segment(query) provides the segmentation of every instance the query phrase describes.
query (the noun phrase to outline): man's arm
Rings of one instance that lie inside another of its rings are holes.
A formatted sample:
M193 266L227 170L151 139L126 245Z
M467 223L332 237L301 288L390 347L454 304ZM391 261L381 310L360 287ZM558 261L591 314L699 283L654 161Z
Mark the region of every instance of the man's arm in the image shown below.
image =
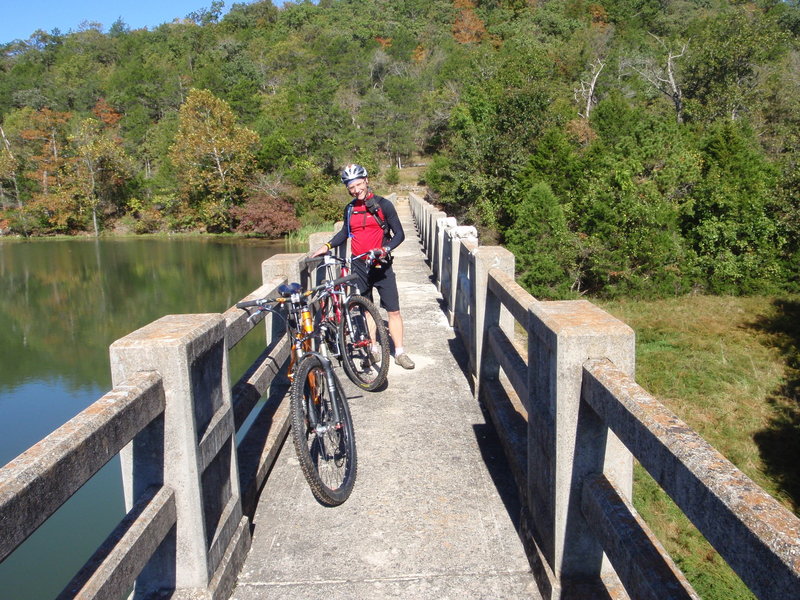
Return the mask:
M388 199L382 197L380 204L382 210L387 224L392 233L392 237L386 246L390 251L395 249L404 241L405 237L404 231L395 207Z

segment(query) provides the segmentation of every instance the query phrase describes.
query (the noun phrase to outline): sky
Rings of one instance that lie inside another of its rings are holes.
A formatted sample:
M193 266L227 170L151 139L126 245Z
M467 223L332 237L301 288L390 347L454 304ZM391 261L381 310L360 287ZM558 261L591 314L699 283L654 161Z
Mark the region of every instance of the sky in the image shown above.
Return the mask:
M152 28L164 23L172 22L176 18L184 18L187 14L209 8L212 0L13 0L0 0L0 45L17 39L27 39L37 28L49 32L57 27L63 34L79 29L80 24L85 21L100 22L103 26L103 31L107 32L111 25L120 17L132 29L145 27ZM226 0L223 14L236 2L241 2L245 0Z

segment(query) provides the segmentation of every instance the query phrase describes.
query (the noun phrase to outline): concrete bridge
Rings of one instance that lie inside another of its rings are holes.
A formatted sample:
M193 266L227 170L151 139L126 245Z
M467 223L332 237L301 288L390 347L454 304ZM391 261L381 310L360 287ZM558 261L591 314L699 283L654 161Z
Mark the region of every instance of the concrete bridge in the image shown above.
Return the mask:
M115 454L121 454L128 514L59 597L64 598L127 598L157 597L252 600L266 598L698 598L630 504L633 457L637 458L759 598L800 598L800 522L634 382L634 331L589 302L538 302L515 283L513 255L499 247L480 247L474 232L412 194L395 200L409 236L395 257L407 333L406 346L418 364L412 372L392 366L387 390L363 394L348 386L360 457L355 492L341 508L324 508L313 500L286 438L289 426L284 368L289 348L278 322L255 326L236 308L220 314L166 316L111 345L113 389L69 422L0 470L0 561L4 559ZM278 255L263 263L263 285L250 296L265 296L287 279L309 282L298 255ZM229 374L228 351L254 329L266 332L266 350L243 376ZM329 235L316 234L309 242L314 248Z

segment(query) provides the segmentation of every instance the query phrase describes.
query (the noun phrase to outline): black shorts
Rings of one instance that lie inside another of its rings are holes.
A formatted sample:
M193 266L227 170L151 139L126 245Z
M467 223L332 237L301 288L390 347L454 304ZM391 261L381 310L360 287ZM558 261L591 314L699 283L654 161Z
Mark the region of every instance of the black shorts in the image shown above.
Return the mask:
M377 289L380 296L380 306L389 312L400 311L399 298L395 274L390 264L383 264L379 266L368 267L363 260L353 261L352 272L359 276L358 285L360 294L373 301L372 290Z

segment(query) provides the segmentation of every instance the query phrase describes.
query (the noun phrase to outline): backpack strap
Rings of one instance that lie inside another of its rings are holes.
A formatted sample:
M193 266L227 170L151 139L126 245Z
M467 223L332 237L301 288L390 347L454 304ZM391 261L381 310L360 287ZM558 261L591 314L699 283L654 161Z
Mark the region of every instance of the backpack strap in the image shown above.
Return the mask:
M353 236L350 225L350 219L352 214L353 208L353 200L345 207L345 214L344 225L346 228L348 238L352 238Z
M374 200L371 202L365 202L366 207L370 214L374 217L376 221L382 229L384 233L384 237L388 239L390 235L389 227L385 220L381 218L378 211L378 207L381 197L375 196L370 200Z

